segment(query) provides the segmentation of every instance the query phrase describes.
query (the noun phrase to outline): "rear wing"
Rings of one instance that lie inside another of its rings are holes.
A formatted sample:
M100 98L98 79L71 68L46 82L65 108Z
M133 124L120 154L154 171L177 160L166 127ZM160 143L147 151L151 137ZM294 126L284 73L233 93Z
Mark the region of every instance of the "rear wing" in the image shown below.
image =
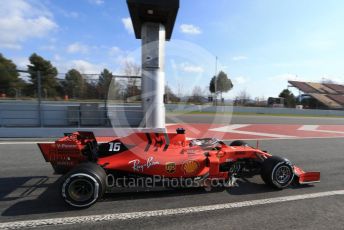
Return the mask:
M53 143L39 143L37 144L46 162L50 162L56 173L60 174L68 171L72 168L81 163L89 160L93 160L93 158L96 153L98 144L94 135L93 132L80 132L82 131L69 134L65 134L65 136L57 140Z

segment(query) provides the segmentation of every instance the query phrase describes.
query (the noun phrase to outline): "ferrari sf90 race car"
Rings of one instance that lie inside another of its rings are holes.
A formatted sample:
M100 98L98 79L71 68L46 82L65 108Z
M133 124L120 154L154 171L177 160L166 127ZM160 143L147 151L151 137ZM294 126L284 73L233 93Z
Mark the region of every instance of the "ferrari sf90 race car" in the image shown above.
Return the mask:
M130 134L124 137L118 137L96 138L92 132L75 132L64 136L53 143L39 143L38 145L46 161L50 162L56 174L64 174L61 181L61 194L66 203L74 207L82 208L91 206L100 199L114 181L120 178L159 178L161 183L170 180L178 180L178 185L183 186L183 182L189 181L193 185L208 187L212 185L214 181L220 182L223 186L235 186L237 178L245 178L259 175L266 184L276 189L284 189L292 183L301 184L320 182L320 172L305 172L300 168L292 164L288 159L272 155L265 151L249 146L244 141L234 141L229 145L219 140L211 138L187 140L184 129L180 128L174 133L146 133L142 132Z

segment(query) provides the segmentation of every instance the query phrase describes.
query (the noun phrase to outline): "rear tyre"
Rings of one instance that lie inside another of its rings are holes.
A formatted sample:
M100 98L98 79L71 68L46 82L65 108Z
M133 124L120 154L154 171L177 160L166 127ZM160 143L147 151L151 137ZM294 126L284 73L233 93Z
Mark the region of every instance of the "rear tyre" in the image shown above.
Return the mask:
M240 140L236 140L234 141L229 145L232 146L247 146L249 145L245 142Z
M292 165L290 161L286 159L276 156L272 156L264 161L262 165L261 174L261 176L264 182L271 187L278 189L282 189L288 187L292 182L294 177L294 173Z
M94 163L82 163L74 169L67 174L65 176L63 181L61 190L63 199L67 204L77 208L85 208L93 205L96 201L102 197L106 189L106 173L103 168L98 165Z

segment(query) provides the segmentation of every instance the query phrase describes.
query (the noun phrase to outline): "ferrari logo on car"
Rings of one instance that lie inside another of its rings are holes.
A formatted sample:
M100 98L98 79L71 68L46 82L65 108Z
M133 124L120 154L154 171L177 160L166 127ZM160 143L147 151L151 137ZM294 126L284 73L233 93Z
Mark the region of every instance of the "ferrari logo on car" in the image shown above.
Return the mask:
M197 172L199 168L199 163L193 160L188 160L190 161L186 161L183 165L182 167L183 169L185 174L192 174Z
M176 169L176 164L173 162L167 162L165 166L166 172L171 173L175 173Z

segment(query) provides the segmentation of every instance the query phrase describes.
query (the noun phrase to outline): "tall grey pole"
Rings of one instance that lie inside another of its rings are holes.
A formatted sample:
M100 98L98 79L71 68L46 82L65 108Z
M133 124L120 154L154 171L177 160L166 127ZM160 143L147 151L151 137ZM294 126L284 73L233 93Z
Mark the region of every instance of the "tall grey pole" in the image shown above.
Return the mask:
M165 48L165 27L160 23L145 22L142 26L141 34L142 40L142 103L144 115L145 127L148 128L165 128L165 108L163 99L165 88L164 84L165 80L164 64Z

